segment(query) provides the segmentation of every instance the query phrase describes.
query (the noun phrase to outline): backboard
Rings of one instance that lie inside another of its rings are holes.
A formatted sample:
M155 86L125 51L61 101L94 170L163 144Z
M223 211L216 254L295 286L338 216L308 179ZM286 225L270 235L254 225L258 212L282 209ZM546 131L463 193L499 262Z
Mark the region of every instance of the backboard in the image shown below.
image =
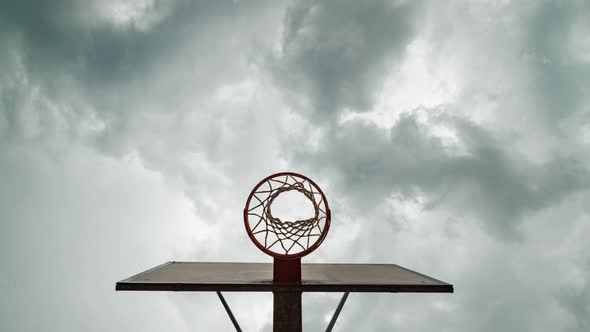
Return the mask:
M271 263L229 263L207 262L168 262L116 283L116 289L122 291L229 291L266 292L289 291L312 292L372 292L453 293L453 286L441 281L394 264L302 264L301 271L302 277L301 283L297 285L278 285L273 283L273 267Z

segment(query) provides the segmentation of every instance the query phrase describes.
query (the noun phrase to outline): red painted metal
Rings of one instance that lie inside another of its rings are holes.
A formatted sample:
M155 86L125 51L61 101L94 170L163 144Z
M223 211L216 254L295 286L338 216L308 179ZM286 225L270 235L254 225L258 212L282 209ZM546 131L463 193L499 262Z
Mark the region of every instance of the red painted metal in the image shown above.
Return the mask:
M290 285L297 284L301 284L301 258L295 258L291 259L279 258L275 257L273 267L273 283L276 284Z

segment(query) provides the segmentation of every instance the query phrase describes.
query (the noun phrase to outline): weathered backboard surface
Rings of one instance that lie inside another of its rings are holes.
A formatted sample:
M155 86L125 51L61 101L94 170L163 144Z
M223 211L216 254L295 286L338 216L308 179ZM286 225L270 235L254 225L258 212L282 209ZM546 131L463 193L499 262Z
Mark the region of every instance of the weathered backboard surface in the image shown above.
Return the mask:
M302 281L300 285L277 285L272 283L273 273L272 263L167 262L161 265L116 283L116 290L123 291L264 291L340 292L398 292L437 293L453 293L452 285L396 265L388 264L302 264Z

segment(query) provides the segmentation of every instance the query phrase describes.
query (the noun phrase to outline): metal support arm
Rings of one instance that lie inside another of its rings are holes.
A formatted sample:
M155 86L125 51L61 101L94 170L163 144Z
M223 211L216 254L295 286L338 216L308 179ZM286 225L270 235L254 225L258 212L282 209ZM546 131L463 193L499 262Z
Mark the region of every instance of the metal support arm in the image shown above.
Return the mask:
M342 297L337 307L327 328L325 332L331 332L347 299L349 292L345 292ZM237 332L242 332L242 331L234 316L225 299L220 291L216 291L217 294L225 309Z
M345 292L342 297L330 322L326 330L326 332L331 332L342 309L344 305L349 294L349 292Z
M220 291L216 291L216 292L224 307L237 332L242 332L242 331L234 316L232 312Z

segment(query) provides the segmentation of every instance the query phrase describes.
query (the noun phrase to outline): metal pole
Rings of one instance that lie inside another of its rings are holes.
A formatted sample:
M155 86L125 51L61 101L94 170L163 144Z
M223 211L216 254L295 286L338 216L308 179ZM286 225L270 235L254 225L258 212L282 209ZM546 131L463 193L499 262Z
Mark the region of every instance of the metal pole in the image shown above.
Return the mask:
M237 332L242 332L242 331L233 314L227 303L224 298L220 291L216 291L216 292L231 320Z
M302 311L301 298L302 294L301 291L288 291L284 292L276 291L273 294L273 332L302 332Z
M331 332L340 313L344 305L349 294L349 292L345 292L342 297L332 318L326 330L326 332Z

